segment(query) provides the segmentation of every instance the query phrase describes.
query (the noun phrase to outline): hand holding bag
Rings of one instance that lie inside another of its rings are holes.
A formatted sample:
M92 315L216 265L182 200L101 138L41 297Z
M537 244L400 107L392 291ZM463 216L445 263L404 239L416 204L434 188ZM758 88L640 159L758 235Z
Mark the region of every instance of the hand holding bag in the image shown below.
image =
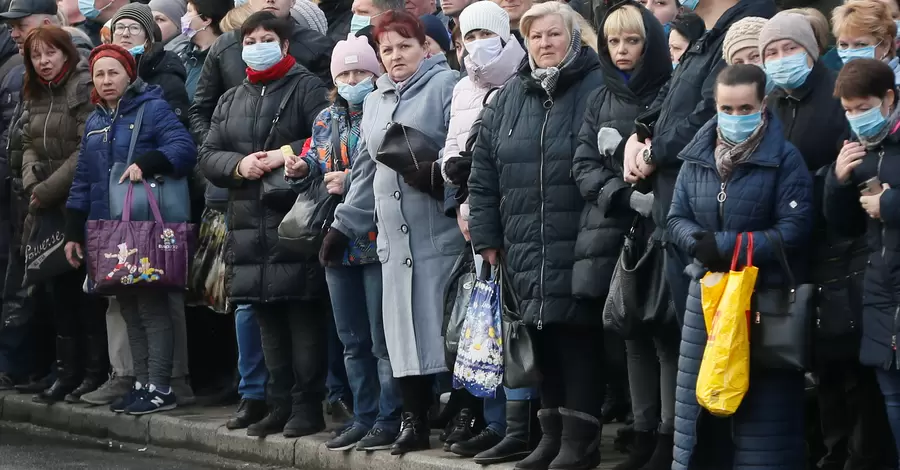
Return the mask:
M296 193L286 179L283 165L263 175L261 180L262 184L262 201L269 207L286 212L290 209L289 202L294 200ZM262 151L266 151L273 145L275 136L276 127L284 110L299 84L300 79L296 79L287 87L289 87L279 104L271 124L269 132L263 146Z
M438 145L429 137L420 131L397 122L390 122L388 126L381 144L376 154L375 160L387 166L403 176L424 168L438 160L442 146Z
M182 291L188 286L189 263L194 242L194 225L187 223L168 223L163 221L160 209L146 181L143 184L154 217L153 221L131 221L131 211L124 212L122 220L88 220L87 225L87 236L85 248L90 278L93 282L93 292L104 294L143 291L149 289ZM124 208L132 207L134 185L129 185L125 198Z
M767 232L763 232L772 245L779 262L787 278L788 286L784 287L758 289L754 295L751 310L751 363L753 367L765 370L791 370L798 371L811 370L811 340L817 289L815 284L797 284L789 265L780 236L776 231L774 237Z
M504 365L503 385L509 388L523 388L541 385L542 375L537 365L534 341L519 312L519 304L518 297L513 290L503 260L494 269L499 283L502 312Z

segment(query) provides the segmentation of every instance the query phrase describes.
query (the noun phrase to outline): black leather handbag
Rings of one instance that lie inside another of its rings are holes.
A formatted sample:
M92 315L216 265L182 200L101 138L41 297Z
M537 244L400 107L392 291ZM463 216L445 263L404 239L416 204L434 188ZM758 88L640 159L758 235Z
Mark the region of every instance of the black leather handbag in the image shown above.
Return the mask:
M262 185L262 201L270 208L283 212L289 211L293 204L296 194L289 182L286 180L283 166L265 174L261 179ZM300 79L297 79L291 84L280 102L272 121L269 132L261 150L268 150L273 144L275 140L275 131L281 115L299 85Z
M764 370L787 370L802 371L809 370L811 366L811 350L813 323L815 315L817 286L813 284L802 284L798 285L788 264L786 254L779 235L772 236L767 232L763 232L772 245L781 266L788 279L788 285L784 287L760 289L756 290L751 300L750 344L751 366Z
M504 370L503 385L509 388L520 388L536 386L542 382L542 375L537 366L536 356L533 339L519 312L519 305L518 298L511 286L504 263L502 260L495 268L495 278L499 281L502 315Z
M639 215L635 220L630 230L625 236L623 248L614 269L603 311L603 324L605 329L616 333L624 339L631 339L645 332L655 324L664 323L669 306L665 274L667 258L664 245L660 241L649 240L645 243L641 242L635 234L636 227L642 221Z
M376 154L376 160L402 175L409 174L438 160L442 146L436 143L429 137L420 131L397 122L390 122L388 126L381 144Z

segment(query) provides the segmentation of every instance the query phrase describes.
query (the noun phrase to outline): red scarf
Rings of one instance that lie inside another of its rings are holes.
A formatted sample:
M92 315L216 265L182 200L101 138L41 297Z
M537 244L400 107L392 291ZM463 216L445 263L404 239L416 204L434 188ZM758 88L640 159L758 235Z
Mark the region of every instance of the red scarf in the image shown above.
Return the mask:
M254 70L249 67L246 68L247 77L251 83L255 84L272 82L273 81L283 78L287 73L296 63L295 59L289 54L275 64L266 70L259 71Z
M60 72L56 77L49 81L45 80L39 76L37 77L41 83L46 86L54 85L59 85L64 78L67 74L70 68L71 68L68 60L64 65Z

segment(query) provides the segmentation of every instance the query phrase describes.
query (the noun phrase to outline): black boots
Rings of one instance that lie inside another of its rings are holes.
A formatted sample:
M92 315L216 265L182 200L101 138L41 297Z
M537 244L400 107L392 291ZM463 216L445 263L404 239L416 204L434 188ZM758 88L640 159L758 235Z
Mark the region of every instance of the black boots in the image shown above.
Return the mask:
M466 441L472 438L480 432L484 428L483 420L480 416L480 412L477 416L473 409L468 407L461 409L454 419L455 425L444 441L443 448L444 451L450 452L453 444Z
M571 470L583 470L592 469L600 464L600 447L602 424L597 418L587 413L560 407L559 411L562 419L562 435L559 453L549 466L548 469Z
M243 429L253 424L258 422L264 418L267 412L267 406L265 401L248 399L242 399L237 412L226 423L226 428L230 430Z
M536 448L527 457L516 464L515 468L523 470L546 470L560 452L562 427L562 418L559 408L552 408L550 409L541 409L537 414L540 424L542 432L542 437Z
M77 361L78 353L77 343L73 337L69 337L57 336L56 340L57 370L57 377L55 382L48 388L33 397L32 401L37 403L50 404L63 400L66 396L78 387L80 380Z
M391 448L391 455L402 455L411 451L426 450L430 448L430 430L428 424L427 416L409 412L403 412L400 433Z
M310 403L299 403L293 405L290 417L284 427L283 432L284 437L289 438L293 438L302 437L315 434L325 429L325 422L321 402L316 402Z
M508 400L506 404L506 411L507 427L506 434L502 441L490 449L475 455L475 464L484 465L515 461L525 458L537 445L541 438L540 423L538 419L539 400L523 401Z
M286 404L277 403L270 406L268 413L263 419L256 423L252 424L247 427L247 435L253 437L264 437L271 434L282 433L291 413L290 407Z
M85 347L86 351L83 380L79 386L75 388L72 392L65 396L65 401L69 403L77 403L81 402L81 396L96 390L107 380L109 367L107 341L107 337L87 336Z
M627 383L623 383L617 381L607 384L605 399L601 409L602 417L604 423L610 423L616 421L623 423L627 421L628 415L631 410L631 406L629 402L630 398Z
M655 450L649 460L640 470L671 470L673 462L673 456L674 438L673 434L663 434L661 433L657 435Z
M491 449L498 445L504 438L489 427L486 427L477 435L467 440L458 442L451 446L450 451L454 454L469 458L473 457L483 452Z
M613 468L613 470L641 470L650 460L656 447L657 437L655 431L635 431L633 434L633 440L630 452L626 460ZM670 458L669 469L671 468L671 460ZM671 447L669 451L671 458Z

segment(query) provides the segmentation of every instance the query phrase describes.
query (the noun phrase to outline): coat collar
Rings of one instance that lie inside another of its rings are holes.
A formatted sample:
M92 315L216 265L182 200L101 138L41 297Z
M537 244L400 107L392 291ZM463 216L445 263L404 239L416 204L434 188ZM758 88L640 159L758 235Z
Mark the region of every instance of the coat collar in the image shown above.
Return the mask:
M742 165L749 165L776 167L780 165L786 142L784 137L780 120L775 117L771 111L767 109L764 116L767 121L767 127L762 140L754 152ZM715 150L717 139L717 117L713 116L697 133L694 138L682 151L679 155L680 159L687 163L693 163L708 167L715 168Z

